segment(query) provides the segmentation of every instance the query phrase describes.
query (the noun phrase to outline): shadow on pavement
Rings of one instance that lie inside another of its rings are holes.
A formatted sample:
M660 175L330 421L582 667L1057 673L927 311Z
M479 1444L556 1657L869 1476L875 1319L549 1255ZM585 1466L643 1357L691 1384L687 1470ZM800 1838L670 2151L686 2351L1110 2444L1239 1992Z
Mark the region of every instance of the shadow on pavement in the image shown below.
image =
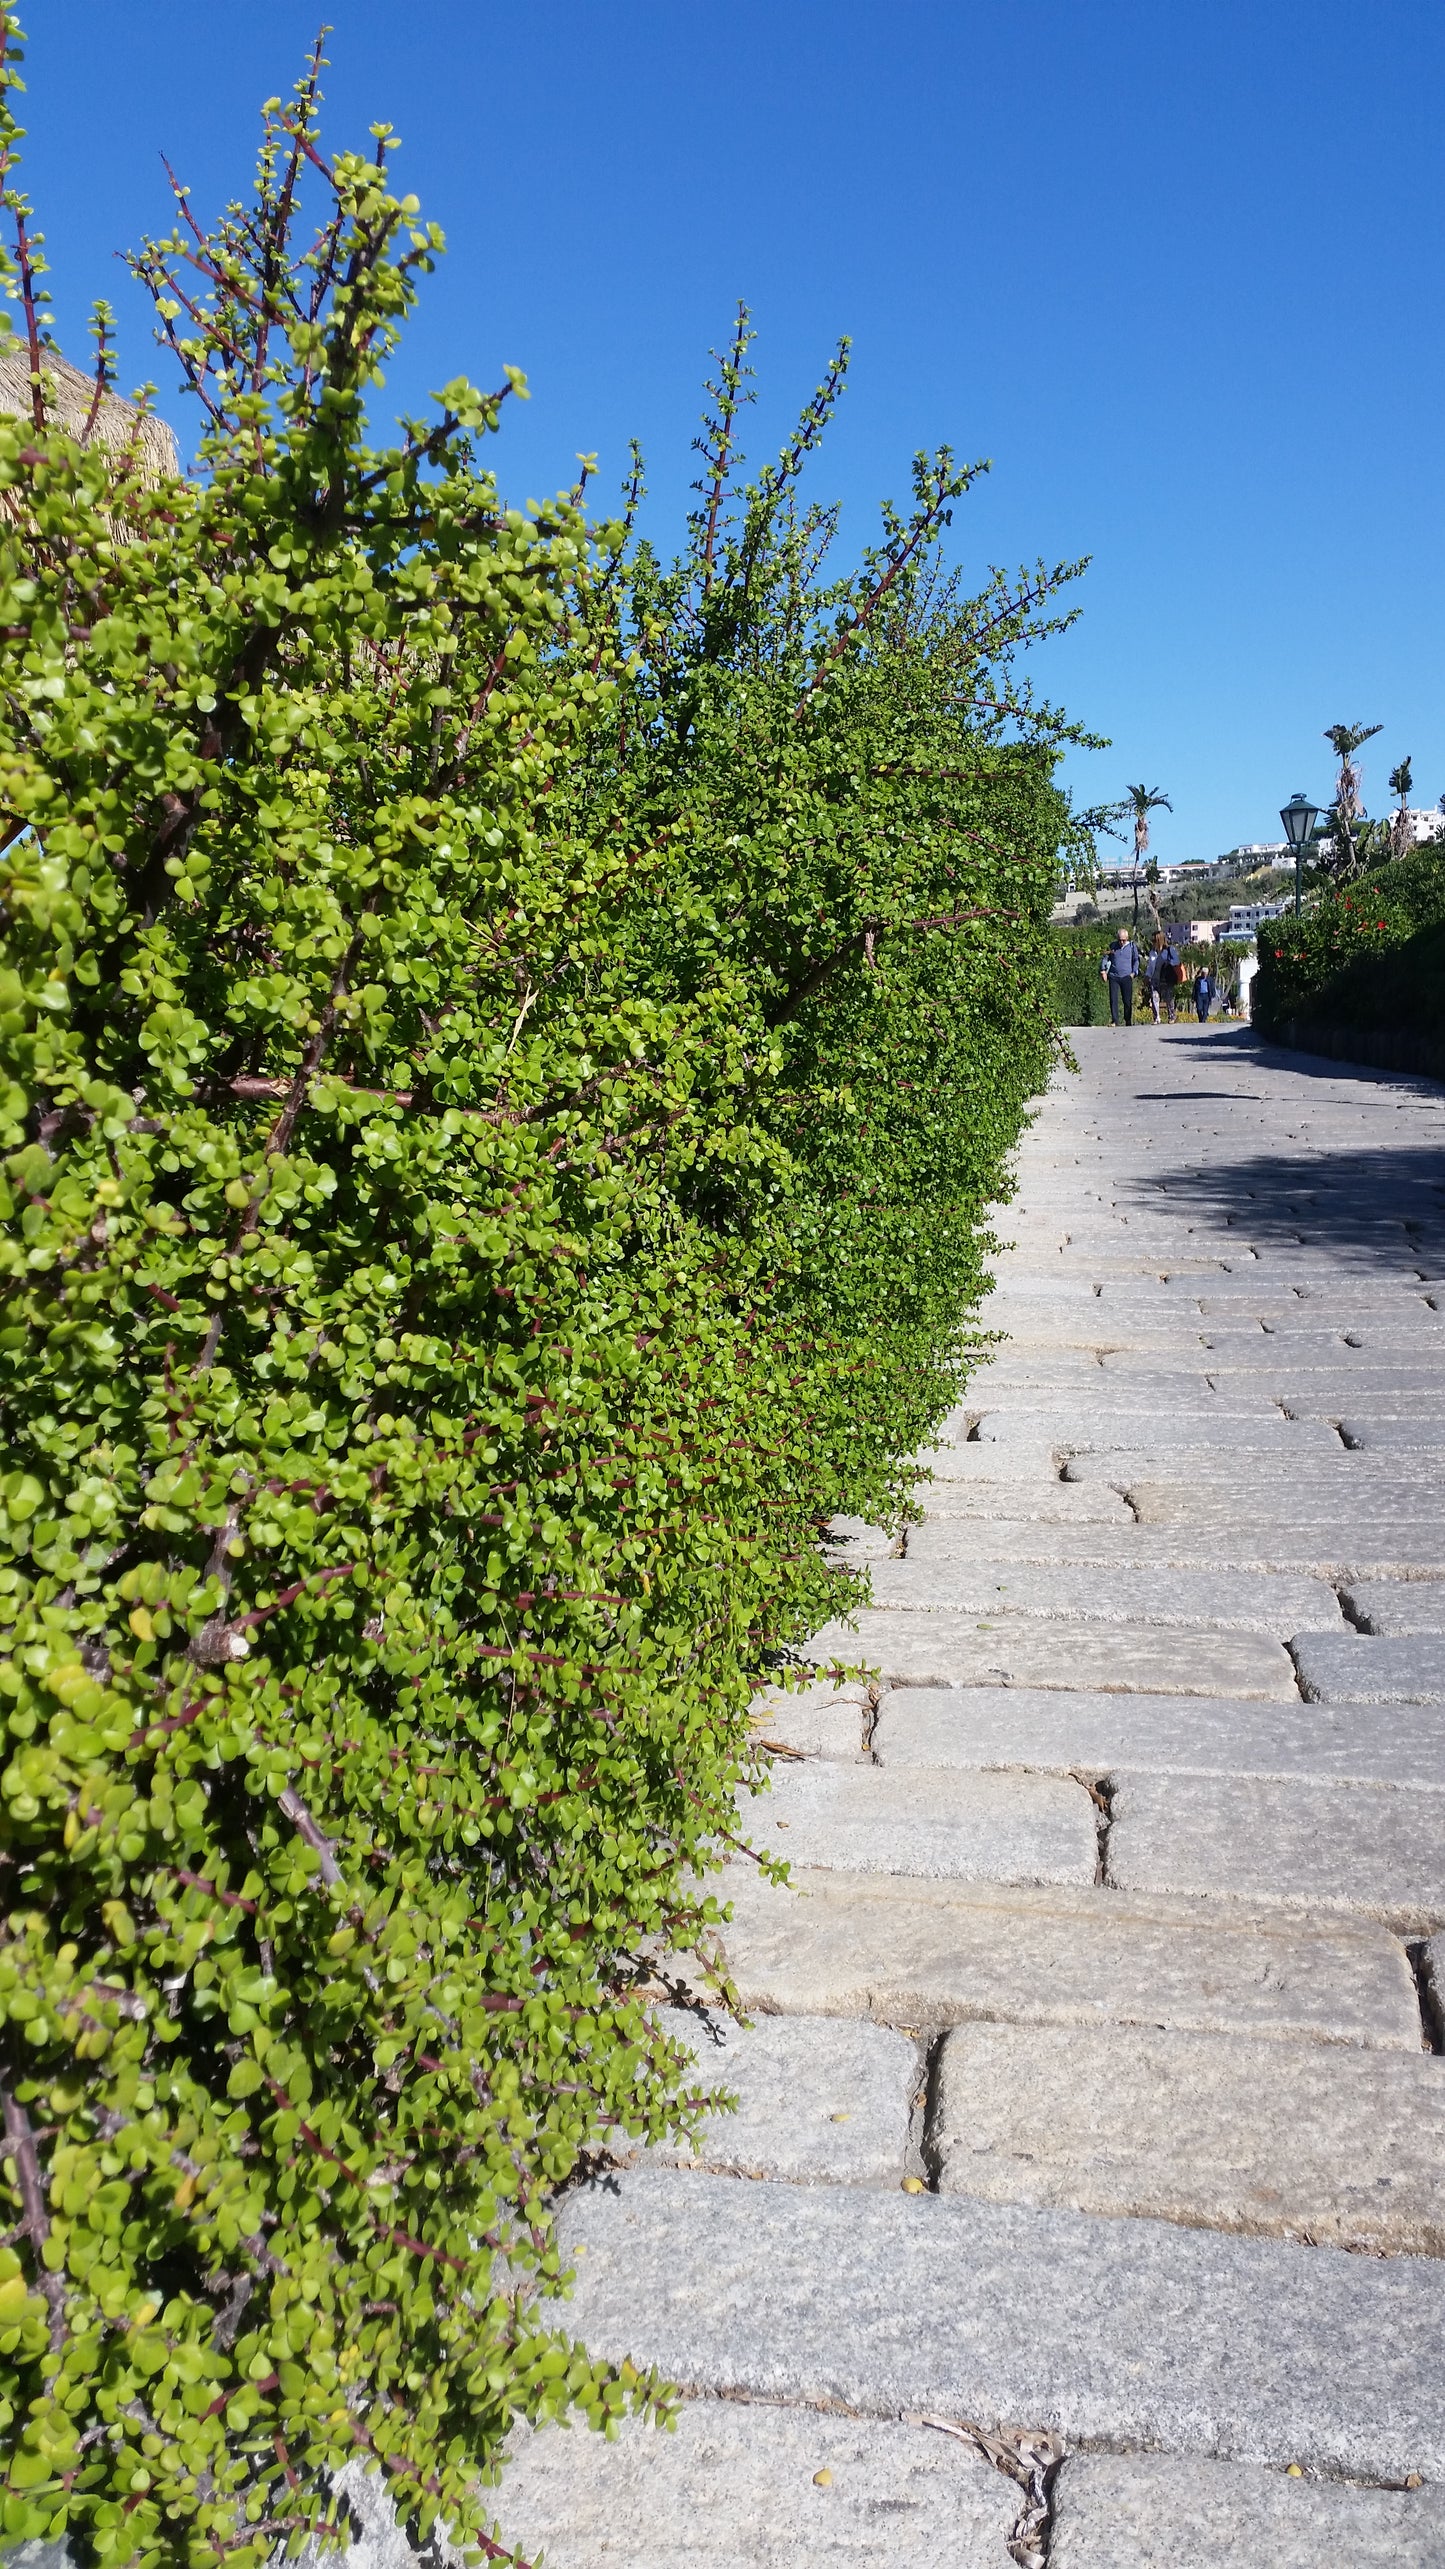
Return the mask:
M1423 1102L1445 1105L1445 1083L1420 1075L1389 1070L1269 1043L1247 1025L1233 1023L1213 1029L1170 1031L1166 1039L1196 1053L1206 1046L1212 1055L1224 1054L1265 1069L1287 1073L1306 1080L1325 1080L1344 1085L1359 1083L1369 1089L1387 1088L1417 1096Z
M1194 1159L1189 1135L1181 1133L1179 1164L1165 1175L1138 1178L1139 1201L1157 1204L1162 1193L1172 1210L1191 1204L1239 1240L1240 1250L1283 1247L1325 1252L1345 1269L1386 1268L1404 1281L1413 1275L1445 1280L1445 1113L1434 1128L1413 1116L1378 1143L1351 1140L1332 1148L1323 1130L1316 1149L1253 1150L1236 1158ZM1232 1060L1344 1085L1358 1080L1368 1092L1384 1088L1441 1109L1445 1104L1441 1085L1265 1045L1246 1027L1182 1034L1165 1039L1209 1054L1211 1066ZM1172 1090L1141 1088L1135 1096L1181 1110L1212 1100L1262 1104L1258 1089L1189 1087Z

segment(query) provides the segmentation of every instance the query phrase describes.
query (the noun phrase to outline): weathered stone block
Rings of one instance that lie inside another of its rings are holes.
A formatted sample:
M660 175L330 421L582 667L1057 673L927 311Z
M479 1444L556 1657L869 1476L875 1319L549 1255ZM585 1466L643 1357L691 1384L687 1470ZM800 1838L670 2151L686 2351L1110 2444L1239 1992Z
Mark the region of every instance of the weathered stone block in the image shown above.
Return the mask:
M1138 2028L1039 2031L974 2024L949 2034L944 2047L930 2144L938 2158L940 2190L1009 2201L1432 2257L1445 2255L1445 2064L1423 2051L1414 2056L1259 2043Z
M1134 2023L1290 2042L1320 2042L1419 2052L1420 2020L1414 1979L1402 1945L1381 1927L1362 1920L1296 1914L1238 1899L1220 1902L1074 1887L1032 1888L799 1870L784 1889L737 1861L724 1874L719 1892L734 1908L720 1941L744 2003L752 2011L871 2017L903 2026L941 2026L978 2019L1040 2026Z
M1317 1701L1391 1704L1445 1701L1445 1633L1382 1638L1302 1630L1293 1643L1293 1653L1305 1696Z
M1445 2430L1437 2388L1445 2347L1445 2301L1439 2268L1427 2260L1358 2258L1332 2250L921 2194L744 2183L703 2174L639 2170L569 2197L559 2223L564 2257L579 2256L572 2322L594 2353L653 2365L691 2390L840 2405L868 2415L941 2414L996 2428L1024 2421L1074 2440L1310 2466L1338 2474L1445 2476Z
M806 1648L814 1665L852 1664L876 1668L887 1683L1093 1687L1106 1691L1155 1692L1283 1699L1297 1695L1294 1666L1282 1644L1262 1634L1173 1627L1164 1648L1158 1630L1142 1625L1051 1624L1031 1617L1003 1616L981 1629L982 1618L943 1611L925 1615L877 1609L860 1611L854 1627L837 1621L825 1627Z
M772 1792L744 1806L743 1824L751 1841L799 1864L843 1871L1023 1883L1093 1882L1097 1865L1097 1813L1081 1785L1051 1777L955 1771L928 1777L821 1761L774 1765Z
M1255 1901L1375 1917L1406 1933L1424 1933L1445 1922L1445 1840L1437 1799L1351 1785L1135 1775L1122 1780L1114 1796L1107 1857L1109 1880L1123 1888Z
M869 1702L868 1690L861 1682L849 1685L819 1679L795 1690L772 1687L763 1690L754 1698L749 1717L755 1734L765 1742L773 1742L800 1755L831 1758L858 1763L867 1761L863 1741Z
M839 1560L850 1565L889 1557L897 1538L893 1532L856 1517L837 1516L829 1521L826 1538L827 1547Z
M1043 1570L972 1564L941 1553L927 1525L914 1530L907 1559L876 1564L872 1576L872 1603L879 1608L961 1612L986 1619L1005 1614L1117 1624L1263 1632L1283 1640L1305 1628L1342 1627L1337 1596L1326 1583L1297 1576L1194 1570L1143 1583L1136 1577L1111 1577L1086 1570Z
M1049 2569L1438 2569L1445 2560L1445 2493L1438 2489L1395 2490L1312 2481L1252 2465L1151 2454L1070 2456L1056 2480Z
M737 2108L705 2117L697 2151L678 2139L656 2144L641 2154L651 2164L706 2168L748 2176L836 2184L899 2184L904 2173L910 2114L921 2076L916 2045L908 2037L875 2024L802 2017L765 2017L744 2028L715 2013L702 2016L674 2007L660 2011L659 2022L697 2061L696 2089L732 2091Z
M532 2559L543 2553L549 2569L839 2569L969 2569L1010 2569L1008 2542L1020 2509L1020 2491L957 2440L918 2425L846 2417L814 2409L695 2398L685 2402L673 2434L629 2421L611 2442L580 2429L518 2430L497 2502L506 2537Z
M904 1687L883 1694L873 1734L872 1757L885 1767L965 1765L1040 1770L1118 1780L1132 1773L1216 1775L1380 1784L1405 1790L1445 1793L1445 1730L1430 1707L1399 1706L1365 1722L1352 1707L1296 1703L1264 1704L1215 1698L1105 1694L1060 1690Z
M957 1481L937 1478L919 1485L915 1496L926 1512L925 1526L935 1537L941 1528L994 1518L1032 1523L1092 1524L1125 1527L1134 1524L1132 1512L1121 1495L1105 1485L1080 1486L1042 1473L1035 1479ZM912 1556L924 1527L915 1526L909 1532L908 1551ZM965 1533L955 1539L965 1544L972 1539Z
M1342 1601L1351 1618L1369 1634L1386 1637L1426 1634L1445 1635L1445 1581L1352 1581L1342 1592Z

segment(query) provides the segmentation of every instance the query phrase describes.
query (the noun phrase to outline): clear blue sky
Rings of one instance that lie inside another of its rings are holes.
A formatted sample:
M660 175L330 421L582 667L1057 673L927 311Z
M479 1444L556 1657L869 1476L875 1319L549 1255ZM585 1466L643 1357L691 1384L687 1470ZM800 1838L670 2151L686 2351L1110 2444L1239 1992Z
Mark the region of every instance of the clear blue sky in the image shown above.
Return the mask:
M1048 688L1114 744L1070 769L1089 801L1140 779L1173 795L1154 837L1164 859L1277 835L1277 804L1299 785L1326 799L1328 721L1383 721L1365 759L1366 802L1381 810L1388 766L1412 751L1419 802L1445 793L1442 537L1445 17L1437 0L779 0L409 0L333 0L326 127L337 144L388 118L406 144L399 170L447 232L451 250L394 380L399 407L458 371L490 383L504 360L527 369L535 398L509 417L498 461L514 498L569 481L576 451L597 450L610 489L635 431L647 447L654 530L664 539L684 509L702 366L741 292L760 323L757 447L773 446L843 330L855 340L853 379L819 477L861 545L881 495L904 496L911 451L943 439L995 466L954 523L965 563L1090 553L1082 624L1042 659ZM48 232L63 343L81 354L88 299L108 291L123 311L123 380L153 372L145 318L109 253L168 219L160 151L169 152L206 214L247 183L259 100L291 85L317 20L303 0L31 0L27 176Z

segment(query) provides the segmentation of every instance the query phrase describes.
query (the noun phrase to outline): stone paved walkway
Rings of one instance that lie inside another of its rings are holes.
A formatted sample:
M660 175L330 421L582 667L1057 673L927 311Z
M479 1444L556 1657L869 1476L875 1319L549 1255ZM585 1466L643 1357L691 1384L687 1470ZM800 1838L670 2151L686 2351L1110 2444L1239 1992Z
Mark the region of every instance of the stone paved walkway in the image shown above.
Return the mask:
M1445 2563L1445 1091L1259 1049L1245 1032L1080 1033L1081 1077L1058 1076L1023 1144L988 1321L1009 1334L950 1422L908 1537L839 1527L845 1549L873 1560L874 1608L815 1642L818 1667L865 1656L878 1680L760 1703L776 1789L749 1825L794 1861L788 1892L735 1868L728 1956L755 2023L742 2032L687 2019L706 2067L740 2093L693 2166L651 2156L570 2199L565 2237L579 2259L574 2321L595 2348L660 2365L690 2394L678 2434L536 2435L520 2450L499 2498L508 2532L559 2569L989 2569L1047 2561L1050 2569L1368 2569Z

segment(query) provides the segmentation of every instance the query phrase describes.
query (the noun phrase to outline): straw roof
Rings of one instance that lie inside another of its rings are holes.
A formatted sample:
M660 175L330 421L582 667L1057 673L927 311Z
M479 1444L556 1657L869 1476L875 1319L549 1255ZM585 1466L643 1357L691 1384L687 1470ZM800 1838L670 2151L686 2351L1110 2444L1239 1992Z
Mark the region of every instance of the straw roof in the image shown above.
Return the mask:
M94 441L111 450L122 450L135 441L138 460L147 478L157 481L178 476L181 468L176 438L170 427L155 415L140 413L134 405L109 392L100 407L92 434ZM81 372L53 350L43 351L47 414L57 426L79 438L89 417L94 391L94 377ZM24 343L12 337L0 347L0 413L30 419L32 407L29 355Z

